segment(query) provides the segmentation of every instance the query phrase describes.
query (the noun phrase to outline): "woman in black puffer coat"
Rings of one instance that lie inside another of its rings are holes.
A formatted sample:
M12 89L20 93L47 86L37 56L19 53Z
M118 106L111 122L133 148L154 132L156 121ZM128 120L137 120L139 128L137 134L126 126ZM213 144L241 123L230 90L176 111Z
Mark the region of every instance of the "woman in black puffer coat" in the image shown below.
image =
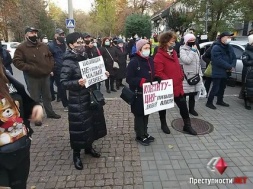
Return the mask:
M85 81L82 77L78 61L79 62L87 59L87 55L85 52L84 42L82 38L82 33L75 32L70 34L66 37L66 41L69 48L65 53L60 78L61 76L61 83L64 88L69 91L69 107L68 116L71 148L73 149L73 159L75 168L79 170L84 169L80 157L80 150L85 148L85 153L93 156L94 157L100 157L100 154L93 149L92 146L93 141L106 135L107 134L105 120L103 112L103 107L101 107L96 110L90 110L90 96L89 89L85 87ZM96 86L93 84L92 89Z
M245 106L246 109L250 110L251 108L251 106L249 104L249 98L253 98L253 34L249 36L248 37L249 43L248 43L242 56L243 65L242 78L242 82L243 84L240 95L244 100Z

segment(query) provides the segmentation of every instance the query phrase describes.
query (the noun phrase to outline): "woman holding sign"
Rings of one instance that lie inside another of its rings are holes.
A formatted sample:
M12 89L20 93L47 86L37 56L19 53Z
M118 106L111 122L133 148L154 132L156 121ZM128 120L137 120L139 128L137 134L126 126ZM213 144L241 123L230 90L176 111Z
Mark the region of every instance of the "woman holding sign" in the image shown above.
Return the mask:
M147 40L141 39L136 44L137 53L136 54L131 60L127 68L127 75L126 80L129 85L130 89L137 94L136 98L134 102L131 106L131 111L134 115L135 116L134 121L134 126L136 134L136 141L145 146L147 146L152 142L154 141L154 137L150 136L147 131L148 119L149 115L144 115L143 96L142 92L143 90L143 84L146 82L152 82L154 77L154 66L152 58L149 57L150 53L150 45Z
M69 90L69 107L68 116L71 148L73 149L73 159L75 168L79 170L83 169L83 165L80 157L80 153L81 149L85 149L85 153L97 158L101 155L93 149L92 145L93 141L106 135L106 131L105 120L103 112L103 107L99 107L99 109L93 110L90 108L91 102L90 94L90 90L97 85L93 85L88 88L85 87L86 81L85 79L82 79L81 71L79 66L79 62L87 59L87 56L85 52L84 40L82 38L82 34L77 32L69 34L66 38L66 42L69 48L66 52L64 56L64 60L61 72L61 83L63 87ZM107 71L107 77L109 74Z
M180 113L183 119L184 123L183 131L187 132L192 135L197 135L196 131L191 127L191 123L185 97L184 96L183 85L184 75L181 66L180 66L176 51L172 48L175 46L175 42L177 38L175 33L173 32L167 32L160 35L159 40L159 47L156 55L154 59L155 69L155 73L156 77L161 78L158 80L162 81L161 80L171 79L173 80L173 84L174 100L180 110ZM164 110L159 112L160 116L160 120L162 118L166 118L166 110ZM170 133L168 127L167 127L165 133L169 134Z

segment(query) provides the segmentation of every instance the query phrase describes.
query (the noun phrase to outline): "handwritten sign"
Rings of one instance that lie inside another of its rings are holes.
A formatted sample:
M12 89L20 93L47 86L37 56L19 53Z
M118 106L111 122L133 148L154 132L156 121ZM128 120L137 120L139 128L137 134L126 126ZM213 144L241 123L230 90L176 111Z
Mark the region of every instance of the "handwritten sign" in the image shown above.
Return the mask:
M84 79L86 79L86 82L85 87L88 87L99 82L103 81L107 79L107 77L105 73L106 71L104 63L102 56L101 56L82 61L79 62L79 64L83 80Z
M158 111L167 109L175 107L174 106L174 100L173 87L173 83L171 79L167 80L162 80L160 84L157 82L153 82L152 85L149 83L144 83L143 86L143 94L144 110L144 114L147 115Z

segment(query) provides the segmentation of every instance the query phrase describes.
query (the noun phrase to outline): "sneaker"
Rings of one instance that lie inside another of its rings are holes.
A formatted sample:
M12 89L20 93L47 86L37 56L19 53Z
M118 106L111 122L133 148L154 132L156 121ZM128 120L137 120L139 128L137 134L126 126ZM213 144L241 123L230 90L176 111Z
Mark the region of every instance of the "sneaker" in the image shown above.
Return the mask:
M41 126L42 125L42 121L36 121L35 124L35 126Z
M142 145L145 146L149 146L150 142L147 138L136 137L136 141Z
M68 107L64 107L64 111L63 109L64 112L68 112Z
M217 102L216 104L221 106L228 107L229 107L229 104L228 104L223 101L221 102Z
M144 136L148 139L149 142L154 142L155 138L152 136L148 134Z
M214 110L217 109L212 103L206 103L206 107L207 107Z
M60 119L61 117L61 116L57 114L52 114L54 115L48 115L47 118L56 119Z
M111 92L108 88L106 91L107 93L111 93Z

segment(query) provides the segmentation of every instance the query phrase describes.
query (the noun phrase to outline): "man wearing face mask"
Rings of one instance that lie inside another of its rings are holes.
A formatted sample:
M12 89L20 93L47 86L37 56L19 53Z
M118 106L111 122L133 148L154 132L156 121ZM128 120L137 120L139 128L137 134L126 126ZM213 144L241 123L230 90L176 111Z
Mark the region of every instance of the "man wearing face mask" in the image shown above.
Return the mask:
M58 119L62 117L55 113L52 108L51 102L50 83L50 74L52 71L54 66L54 62L52 54L49 50L46 44L38 41L38 30L33 27L27 27L25 30L25 41L18 46L14 54L13 63L15 67L24 72L24 75L26 79L27 84L27 88L29 92L32 99L36 102L40 102L40 98L42 95L43 104L48 118ZM37 126L39 126L43 123L36 123Z
M65 33L61 28L57 28L55 31L54 40L49 43L48 45L49 49L53 56L55 61L53 73L52 71L51 76L51 84L52 86L54 81L55 81L57 88L57 101L61 101L64 108L64 111L68 111L68 104L67 93L65 89L62 86L60 82L60 74L62 66L63 60L63 56L66 50L65 37ZM51 93L53 93L53 87L51 87Z
M232 47L232 46L228 44L231 42L231 37L235 34L227 32L224 32L220 34L220 38L215 42L213 47L211 51L212 71L212 73L213 85L208 97L208 102L207 100L206 106L211 109L216 109L216 108L213 104L214 96L218 95L217 96L217 102L216 104L221 106L228 107L229 107L229 104L228 104L223 101L226 85L227 79L231 71L235 71L236 61L236 56Z

